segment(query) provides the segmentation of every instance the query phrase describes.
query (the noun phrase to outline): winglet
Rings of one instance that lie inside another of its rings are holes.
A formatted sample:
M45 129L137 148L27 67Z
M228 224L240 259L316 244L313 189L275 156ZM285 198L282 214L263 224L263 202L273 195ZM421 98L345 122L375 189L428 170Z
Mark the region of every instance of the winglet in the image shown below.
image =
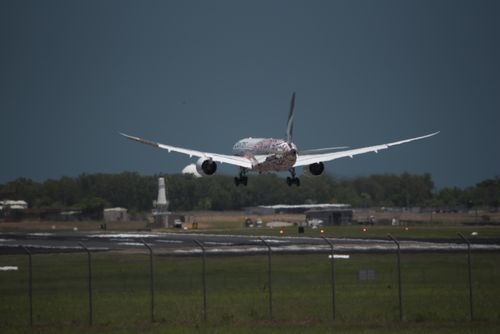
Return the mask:
M290 105L290 109L288 117L287 125L286 140L288 144L291 144L293 135L293 119L294 115L295 97L295 92L293 92Z
M120 132L119 134L131 140L137 141L138 142L156 147L159 147L159 143L144 139L137 137L131 136Z
M422 136L408 139L395 142L386 144L388 146L392 146L401 144L417 140L419 140L431 137L436 135L440 133L440 131L436 131L436 132Z

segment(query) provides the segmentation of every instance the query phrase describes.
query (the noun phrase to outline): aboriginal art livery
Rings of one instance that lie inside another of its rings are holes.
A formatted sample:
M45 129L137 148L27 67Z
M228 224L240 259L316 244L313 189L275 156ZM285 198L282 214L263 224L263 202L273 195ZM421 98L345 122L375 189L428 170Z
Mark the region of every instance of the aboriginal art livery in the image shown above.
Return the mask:
M289 171L290 175L286 180L288 185L300 185L300 181L296 174L296 167L303 167L306 174L315 175L321 175L324 170L324 162L346 157L352 158L356 155L372 152L376 153L389 147L434 136L437 132L418 137L377 145L353 149L346 149L349 147L332 147L300 151L292 141L293 133L293 124L295 100L295 93L293 93L287 122L286 134L284 139L266 138L244 138L234 144L232 155L205 152L168 145L120 133L126 138L172 152L182 153L191 157L198 157L194 170L200 176L206 176L213 175L217 169L217 163L225 163L237 166L240 174L234 180L236 185L247 185L248 180L247 173L253 171L261 173Z

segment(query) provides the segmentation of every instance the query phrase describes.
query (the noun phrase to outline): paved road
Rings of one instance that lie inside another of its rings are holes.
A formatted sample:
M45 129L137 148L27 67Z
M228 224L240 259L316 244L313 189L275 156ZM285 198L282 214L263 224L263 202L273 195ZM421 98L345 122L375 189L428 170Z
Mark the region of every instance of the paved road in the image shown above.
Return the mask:
M193 240L199 240L206 248L208 253L217 254L241 254L262 253L268 250L258 236L238 235L225 235L193 233L138 232L134 233L92 232L22 233L15 232L11 233L0 233L0 254L24 253L21 246L28 247L33 253L62 252L79 252L83 250L79 243L83 243L93 251L146 251L141 239L154 249L156 254L187 255L200 252ZM322 238L314 237L294 237L286 236L274 237L265 236L261 238L272 247L273 252L328 252L331 248ZM378 239L327 238L335 245L336 252L340 253L357 252L391 252L395 250L394 242ZM411 252L442 251L464 251L466 246L457 240L439 239L406 239L401 241L401 247L403 251ZM475 239L473 246L474 250L500 251L500 239Z

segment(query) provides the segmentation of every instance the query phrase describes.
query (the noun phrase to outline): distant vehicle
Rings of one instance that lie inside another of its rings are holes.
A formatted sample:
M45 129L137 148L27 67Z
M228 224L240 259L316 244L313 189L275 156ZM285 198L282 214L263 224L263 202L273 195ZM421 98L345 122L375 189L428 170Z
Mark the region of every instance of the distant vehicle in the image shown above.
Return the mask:
M374 146L338 151L348 147L334 147L300 151L292 141L295 98L295 93L292 94L285 139L265 138L245 138L238 141L233 147L233 155L229 155L205 152L177 147L160 143L121 133L126 138L159 148L188 155L198 157L196 164L191 168L184 169L198 172L199 177L213 175L217 169L217 163L227 163L239 167L239 176L234 178L236 186L240 184L247 185L248 178L246 174L250 171L255 171L259 173L289 171L291 175L286 180L288 185L300 185L300 181L296 174L296 167L304 166L305 173L317 176L323 174L324 168L323 163L344 157L349 157L370 152L377 152L393 146L430 137L440 133L436 132L422 136Z
M324 224L323 220L314 218L316 219L311 219L307 221L307 225L312 227L316 227L317 229L318 225L320 227L324 226Z

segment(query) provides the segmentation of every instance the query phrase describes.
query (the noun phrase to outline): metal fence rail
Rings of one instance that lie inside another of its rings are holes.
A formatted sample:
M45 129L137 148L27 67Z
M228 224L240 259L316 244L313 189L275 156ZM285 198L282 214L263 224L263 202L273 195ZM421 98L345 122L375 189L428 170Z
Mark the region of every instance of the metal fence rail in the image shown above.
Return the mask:
M203 305L202 303L201 318L207 322L208 314L208 305L207 286L210 282L207 279L207 255L209 248L207 245L197 240L194 240L194 245L201 250L201 286ZM268 314L270 320L274 320L273 309L273 278L272 255L274 252L273 247L263 238L259 238L263 252L267 252L267 268ZM329 279L331 286L331 312L332 320L336 320L336 310L337 306L336 293L336 288L337 280L336 275L335 246L332 240L325 237L322 239L330 246L329 255L330 261ZM153 323L155 320L155 300L157 300L155 285L154 259L158 256L153 250L152 246L141 239L141 243L145 246L149 254L149 279L150 301L150 318ZM390 235L387 237L393 241L396 246L397 261L396 262L398 293L398 299L399 317L400 321L404 321L406 317L404 310L404 306L402 280L401 254L402 248L400 242ZM29 313L27 316L29 326L33 326L33 278L32 257L36 263L36 258L29 248L20 246L29 259L28 266L28 276L26 292L29 297ZM92 250L82 243L78 244L87 252L88 290L88 322L91 327L94 323L93 314L93 298L94 292L92 288ZM467 244L467 251L468 259L467 263L468 283L468 294L469 318L471 321L475 319L473 309L474 302L471 260L471 243L463 235L459 234L460 238ZM168 260L162 259L168 266Z

